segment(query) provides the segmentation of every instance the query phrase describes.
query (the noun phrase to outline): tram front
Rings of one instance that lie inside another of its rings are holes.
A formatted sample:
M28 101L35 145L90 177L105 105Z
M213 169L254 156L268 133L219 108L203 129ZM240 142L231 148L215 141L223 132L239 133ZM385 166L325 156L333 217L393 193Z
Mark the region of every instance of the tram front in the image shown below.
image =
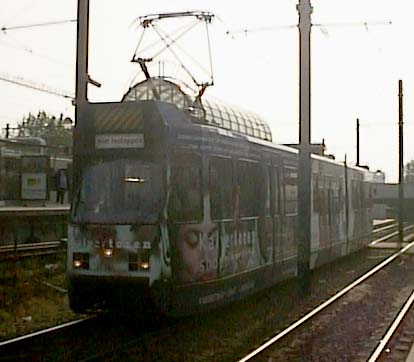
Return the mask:
M99 309L118 309L131 311L131 307L139 309L152 303L156 299L160 308L166 308L167 300L163 298L165 288L162 284L167 283L170 275L169 248L165 222L163 218L166 199L166 164L168 157L165 144L165 127L159 109L162 104L154 102L127 102L119 103L89 104L80 116L74 131L74 190L68 236L67 272L69 285L69 298L71 309L80 312Z

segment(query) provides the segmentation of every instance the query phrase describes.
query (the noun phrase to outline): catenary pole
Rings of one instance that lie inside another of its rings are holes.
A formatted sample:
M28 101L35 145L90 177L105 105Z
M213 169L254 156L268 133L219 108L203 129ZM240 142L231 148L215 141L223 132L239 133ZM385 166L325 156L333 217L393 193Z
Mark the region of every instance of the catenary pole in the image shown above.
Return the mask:
M76 123L78 120L78 113L80 108L88 102L87 90L88 78L88 51L89 17L89 0L78 0L78 10L77 33L77 47L76 70L76 93L75 97L76 113Z
M356 144L357 142L356 149L357 147L356 151L357 157L356 162L356 166L360 166L360 125L359 118L357 118L356 129Z
M403 238L403 232L404 210L404 190L403 167L403 84L402 80L399 80L399 95L398 93L399 101L399 123L398 121L399 127L399 186L398 190L399 202L399 206L398 211L399 209L398 217L399 215L398 232L399 237L398 240L398 248L402 248Z
M298 268L299 290L300 295L303 296L310 294L310 260L311 238L311 210L310 204L311 198L311 159L310 155L311 139L311 75L310 71L311 67L310 47L311 23L311 19L312 7L309 0L299 0L297 7L299 15L300 64L300 81L299 140L299 157L298 192L298 218L297 222L298 232Z

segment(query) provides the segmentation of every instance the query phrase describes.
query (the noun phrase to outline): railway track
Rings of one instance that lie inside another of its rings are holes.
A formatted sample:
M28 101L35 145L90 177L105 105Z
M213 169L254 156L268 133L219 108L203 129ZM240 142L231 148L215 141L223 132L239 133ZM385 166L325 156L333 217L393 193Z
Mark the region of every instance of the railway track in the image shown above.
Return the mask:
M43 242L29 243L13 245L8 245L0 246L0 261L29 257L46 255L62 253L66 252L66 243L65 239L61 239L63 240Z
M330 330L337 323L336 327L340 329L339 324L345 321L336 322L336 315L340 314L340 309L346 309L348 314L348 320L344 323L351 323L352 314L358 315L357 307L369 314L366 309L367 305L359 307L356 302L360 299L366 300L370 295L373 287L365 283L375 275L378 277L378 273L384 273L385 268L396 268L396 264L402 264L400 257L408 252L414 245L413 239L414 235L410 235L405 238L406 246L399 250L365 274L327 300L260 346L244 357L239 360L239 362L255 361L264 361L271 362L276 361L303 360L301 354L305 350L314 349L308 345L320 339L316 333L322 333L320 329L321 325L329 323ZM390 333L386 333L384 337L380 336L381 343L373 353L370 362L377 361L379 357L383 358L385 353L389 357L391 338L394 334L390 332L397 330L397 326L405 318L400 316L396 318L397 321L388 328L385 326L388 322L381 321L380 326L384 329L389 329ZM358 356L350 358L348 354L339 360L347 361L366 361L366 356L369 355L365 350L370 348L364 345ZM276 350L280 342L288 337L293 338L293 343L299 345L295 347L291 345L282 349L289 352L281 357L280 349ZM315 357L317 361L331 361L339 357L326 356L325 358L319 359ZM396 313L395 309L399 310L400 306L394 306L393 310L389 313L394 317ZM365 323L371 323L369 319L364 321L362 317L357 316L357 319L362 318L361 329ZM413 297L409 297L407 303L411 306ZM347 309L346 305L355 304L352 309ZM333 340L332 335L330 339L328 336L323 343L329 343L326 340ZM335 306L341 303L342 301L343 305L335 310ZM408 353L408 349L405 345L405 348L399 347ZM381 288L381 281L379 281L376 287ZM329 346L324 353L329 355ZM344 302L342 300L346 295L348 300ZM372 302L371 307L374 309L376 304ZM346 336L343 336L343 343L345 343ZM404 361L404 359L395 359L398 361ZM406 307L401 310L409 309L411 307ZM408 341L411 344L414 338ZM355 343L354 348L359 349ZM414 268L411 268L414 275ZM408 340L403 338L403 342ZM379 294L375 297L380 298ZM376 319L382 319L377 316ZM298 347L299 351L295 351Z
M413 307L414 301L414 290L407 299L400 311L390 325L380 342L367 361L368 362L385 361L383 360L392 361L405 361L408 352L413 345L414 337L414 331L410 328L414 322L414 311Z
M93 315L76 320L10 340L0 342L0 361L74 361L78 362L109 361L118 360L116 356L122 355L123 351L136 345L148 343L145 339L153 335L158 335L162 327L158 321L145 319L128 319L105 315ZM145 357L136 360L148 361Z
M269 313L262 310L263 304L257 306L258 311L253 311L256 301L269 298L267 303L269 308L273 310L272 303L281 303L280 296L263 295L227 308L214 312L212 317L208 316L197 318L198 322L191 320L181 321L175 326L159 327L153 322L149 322L150 328L139 321L121 320L96 320L86 324L75 325L50 334L42 333L33 339L29 338L4 346L5 352L0 344L0 356L7 356L16 361L23 359L14 356L32 356L34 351L45 360L86 361L113 361L123 357L127 360L160 361L182 360L195 361L235 361L245 348L234 347L223 347L234 338L237 346L238 330L247 330L253 327L253 321L243 323L244 315L248 314L262 326L253 328L253 333L262 335L264 320ZM228 328L233 322L237 327L234 335L222 337L221 331ZM240 304L245 304L248 309L239 314L233 314L235 309L240 308ZM287 312L279 311L268 318L278 318ZM273 361L289 361L289 359L274 359ZM276 289L283 290L285 286L279 285ZM252 339L246 338L243 343L247 343ZM376 248L370 248L374 253L378 252ZM205 322L206 318L214 321ZM382 334L376 340L381 340ZM318 277L320 281L325 277ZM53 346L66 346L58 348ZM374 349L375 343L370 351ZM35 358L31 360L42 360ZM319 293L315 290L315 295Z
M0 361L42 361L43 359L41 350L51 341L54 339L59 339L61 335L69 335L75 333L79 330L89 328L86 324L87 322L92 323L97 317L92 315L45 329L9 340L0 342ZM60 353L59 356L53 359L57 361L66 359Z

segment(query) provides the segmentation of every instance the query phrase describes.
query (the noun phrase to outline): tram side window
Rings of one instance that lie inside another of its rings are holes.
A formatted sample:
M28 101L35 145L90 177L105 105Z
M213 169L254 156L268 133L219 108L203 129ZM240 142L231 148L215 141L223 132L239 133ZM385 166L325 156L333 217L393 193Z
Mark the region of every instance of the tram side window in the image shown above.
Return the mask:
M284 168L284 182L285 204L285 213L290 214L297 213L298 194L297 183L298 177L297 170L292 168Z
M239 199L240 217L250 217L259 215L260 198L258 197L260 192L260 176L259 167L257 163L250 162L244 161L238 161L238 173L239 195Z
M181 165L179 166L172 167L171 174L171 194L169 204L169 215L174 222L188 222L201 221L202 217L202 207L201 184L201 167L194 165Z
M218 157L213 157L210 159L209 170L210 206L211 206L211 216L213 220L222 219L229 219L233 217L233 179L232 160Z

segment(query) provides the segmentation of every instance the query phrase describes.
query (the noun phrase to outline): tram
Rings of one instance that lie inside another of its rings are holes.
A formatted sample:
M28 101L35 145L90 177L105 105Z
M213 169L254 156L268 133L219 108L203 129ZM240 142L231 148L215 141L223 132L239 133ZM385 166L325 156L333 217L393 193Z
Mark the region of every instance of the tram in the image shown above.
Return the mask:
M229 303L297 275L297 207L298 152L295 148L273 144L269 126L257 115L234 107L206 100L197 103L188 97L176 83L162 78L151 78L137 84L128 91L120 103L93 103L85 105L74 130L73 180L73 197L68 237L67 269L70 306L74 311L81 312L106 309L138 314L154 308L162 314L176 316L194 313ZM355 251L367 244L372 230L372 202L367 169L350 167L323 156L312 155L311 220L311 269Z

